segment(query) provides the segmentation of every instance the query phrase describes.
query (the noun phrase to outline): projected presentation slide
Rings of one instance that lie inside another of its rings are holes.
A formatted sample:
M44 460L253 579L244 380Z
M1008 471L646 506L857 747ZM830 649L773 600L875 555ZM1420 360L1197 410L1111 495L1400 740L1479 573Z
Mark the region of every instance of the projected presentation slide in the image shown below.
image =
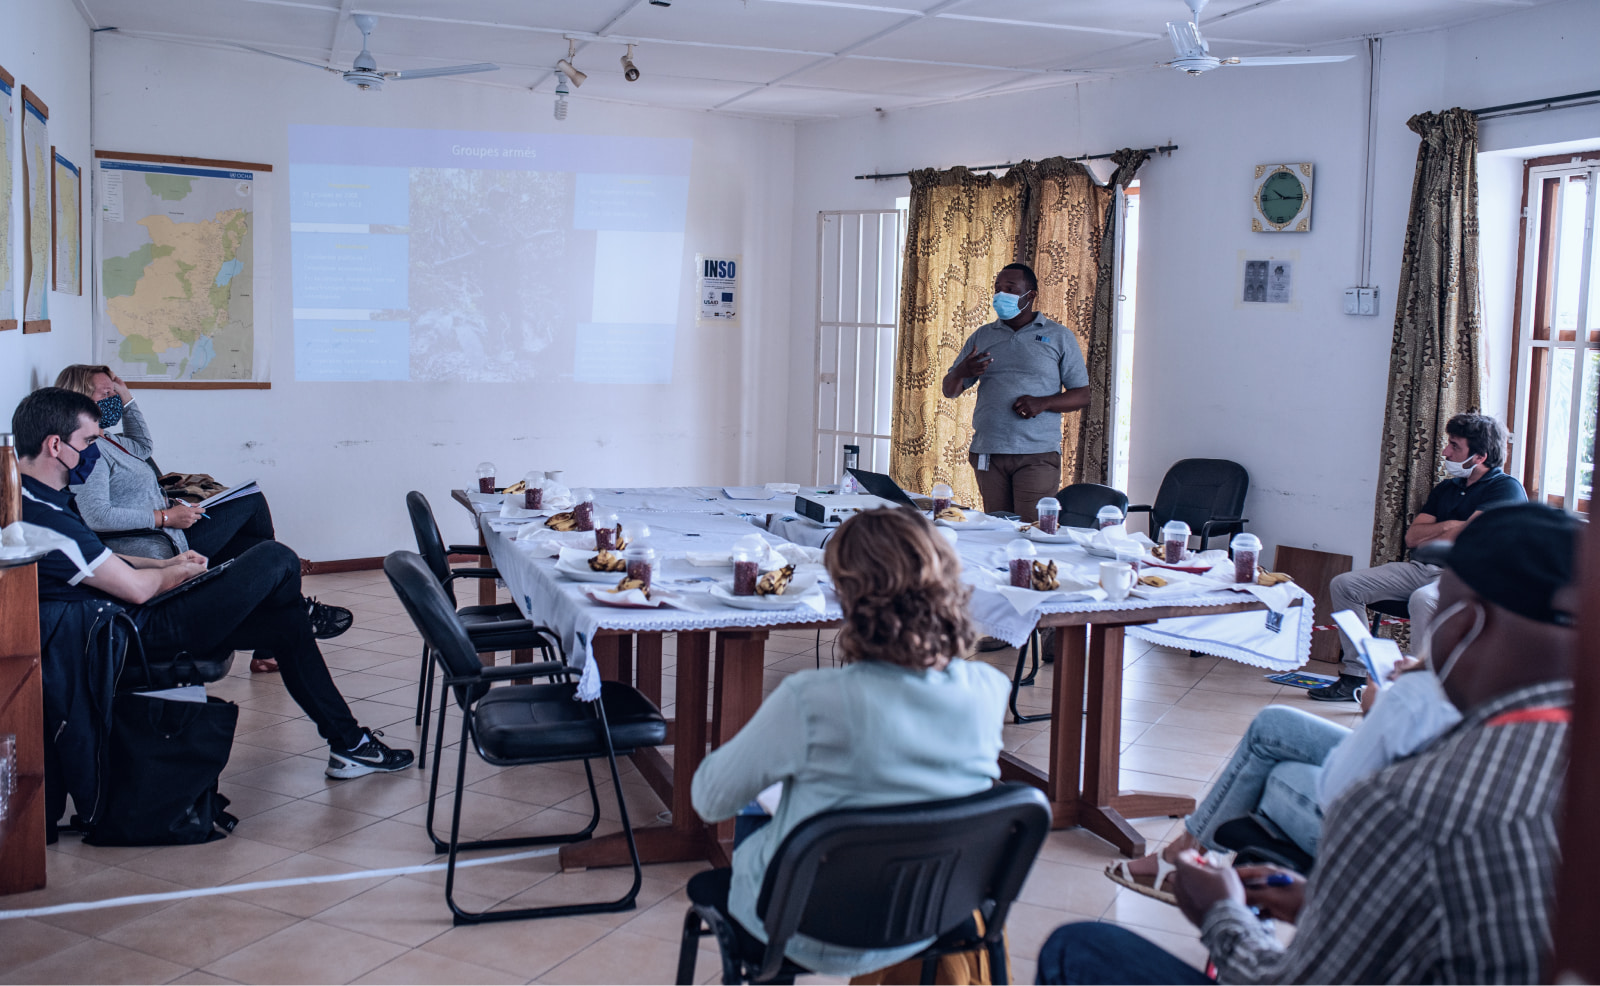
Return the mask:
M642 384L671 382L684 260L684 235L692 141L677 139L296 125L289 128L295 375L299 381L401 380L478 382L559 381Z

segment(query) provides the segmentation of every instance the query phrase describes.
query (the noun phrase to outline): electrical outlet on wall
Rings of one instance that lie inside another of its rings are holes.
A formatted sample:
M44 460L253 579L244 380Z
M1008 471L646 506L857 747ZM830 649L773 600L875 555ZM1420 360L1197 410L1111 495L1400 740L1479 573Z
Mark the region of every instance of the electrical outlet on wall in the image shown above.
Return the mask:
M1360 289L1352 287L1344 289L1343 296L1343 313L1347 315L1356 315L1359 311L1358 293Z
M1359 314L1365 316L1374 316L1378 314L1377 287L1363 287L1358 290L1358 298Z

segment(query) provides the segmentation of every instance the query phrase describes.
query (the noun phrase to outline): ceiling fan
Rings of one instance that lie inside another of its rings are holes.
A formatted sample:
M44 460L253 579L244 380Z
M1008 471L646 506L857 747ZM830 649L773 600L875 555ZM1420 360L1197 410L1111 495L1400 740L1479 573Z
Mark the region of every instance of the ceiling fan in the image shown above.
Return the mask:
M1319 56L1280 56L1219 58L1210 54L1207 44L1197 24L1202 10L1209 0L1185 0L1194 15L1188 22L1168 22L1166 26L1175 52L1174 60L1160 65L1177 69L1193 76L1221 67L1234 66L1271 66L1343 62L1355 56L1351 55Z
M362 48L349 70L343 71L313 62L238 43L230 44L245 50L293 62L340 75L347 82L364 91L382 88L383 82L476 73L496 70L500 67L492 63L480 63L433 68L380 71L368 48L369 37L376 24L376 18L368 14L354 14L353 19L363 37Z

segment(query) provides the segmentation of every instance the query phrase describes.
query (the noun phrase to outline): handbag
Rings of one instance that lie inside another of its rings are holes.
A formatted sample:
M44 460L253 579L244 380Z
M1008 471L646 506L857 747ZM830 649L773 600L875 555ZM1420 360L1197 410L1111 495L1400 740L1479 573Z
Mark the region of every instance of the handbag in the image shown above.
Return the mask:
M162 697L162 692L132 692L117 693L112 699L112 720L102 776L103 798L96 818L89 824L83 842L103 846L135 846L203 843L226 837L238 822L226 809L229 800L218 792L218 778L229 757L238 719L237 705L208 695L203 702ZM142 645L135 643L141 663L145 661Z
M196 503L229 489L208 474L191 474L168 473L159 475L159 483L163 493L171 500L179 500L190 503Z

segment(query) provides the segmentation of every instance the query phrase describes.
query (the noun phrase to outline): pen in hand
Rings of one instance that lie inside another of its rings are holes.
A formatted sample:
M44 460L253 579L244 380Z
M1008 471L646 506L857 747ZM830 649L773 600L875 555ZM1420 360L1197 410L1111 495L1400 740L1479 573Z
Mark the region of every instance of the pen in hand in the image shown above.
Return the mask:
M1243 886L1248 889L1257 889L1271 887L1285 887L1294 884L1294 877L1286 873L1272 873L1259 880L1244 882Z

